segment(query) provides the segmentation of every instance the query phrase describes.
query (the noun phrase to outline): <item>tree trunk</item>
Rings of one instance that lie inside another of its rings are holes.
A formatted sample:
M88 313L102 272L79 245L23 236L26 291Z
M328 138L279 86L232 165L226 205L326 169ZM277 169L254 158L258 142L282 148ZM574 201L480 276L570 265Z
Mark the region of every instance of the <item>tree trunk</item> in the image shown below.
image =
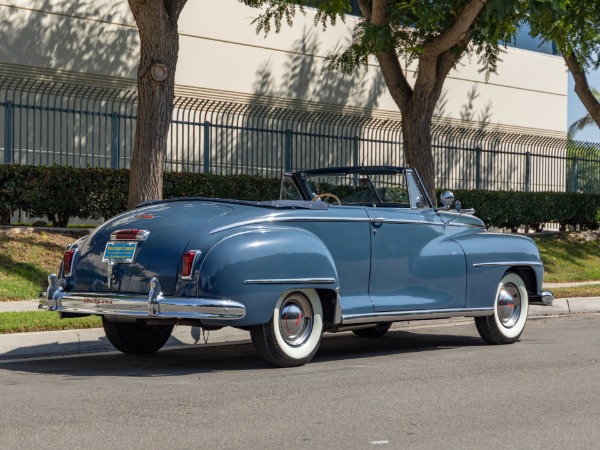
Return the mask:
M129 185L128 208L132 209L140 202L162 198L164 162L169 128L172 116L174 93L175 75L179 46L179 40L177 20L186 0L149 1L145 0L128 0L130 8L137 24L140 38L140 61L137 72L138 98L137 120L134 147L131 164Z
M428 109L426 98L416 102L413 93L413 98L408 108L402 111L402 127L403 147L405 154L407 164L411 167L416 168L432 201L436 204L435 170L431 142L432 111Z
M423 45L423 50L419 59L418 73L413 87L411 87L399 62L399 56L395 49L377 52L376 57L390 94L399 108L402 115L402 131L404 150L408 165L417 169L428 193L435 205L436 200L435 179L435 169L431 144L431 128L435 106L441 94L445 79L460 57L465 51L473 33L473 24L488 0L469 0L456 19L455 23L439 35ZM365 19L374 25L384 27L389 17L388 0L360 0L359 5Z

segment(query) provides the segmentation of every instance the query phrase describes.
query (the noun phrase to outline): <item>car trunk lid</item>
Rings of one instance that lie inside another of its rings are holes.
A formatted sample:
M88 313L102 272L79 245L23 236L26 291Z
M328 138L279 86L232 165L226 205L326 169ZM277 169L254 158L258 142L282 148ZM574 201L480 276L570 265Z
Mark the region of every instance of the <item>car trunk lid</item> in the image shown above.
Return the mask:
M81 255L76 269L74 290L84 292L113 292L122 294L133 293L148 293L149 282L152 277L159 278L164 295L172 295L175 291L181 259L191 238L199 232L208 224L217 218L231 212L232 207L214 202L197 202L170 202L154 204L125 213L104 224L93 232L81 250Z

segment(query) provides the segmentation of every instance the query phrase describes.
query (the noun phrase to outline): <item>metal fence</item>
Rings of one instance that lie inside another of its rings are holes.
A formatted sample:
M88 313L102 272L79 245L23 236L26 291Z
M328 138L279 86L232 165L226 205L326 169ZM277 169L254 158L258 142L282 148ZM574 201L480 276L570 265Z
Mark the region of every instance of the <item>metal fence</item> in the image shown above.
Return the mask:
M299 110L278 108L268 104L252 105L176 97L165 163L166 170L202 173L278 175L282 170L360 164L405 165L400 120L384 120L362 116L336 114L325 110ZM0 163L105 167L117 168L130 167L136 120L136 92L129 91L0 77ZM487 129L470 129L439 125L433 127L432 138L438 186L443 188L542 191L569 191L600 192L600 144L572 142L557 138L501 132Z

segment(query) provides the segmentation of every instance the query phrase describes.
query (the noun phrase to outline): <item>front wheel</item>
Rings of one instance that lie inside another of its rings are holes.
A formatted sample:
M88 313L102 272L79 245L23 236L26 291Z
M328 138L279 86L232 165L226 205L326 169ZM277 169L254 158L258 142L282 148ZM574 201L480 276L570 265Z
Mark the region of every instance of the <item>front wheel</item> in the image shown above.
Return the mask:
M152 354L159 350L168 341L173 329L173 325L147 325L143 323L134 323L112 322L103 317L102 322L106 335L110 343L118 350L126 354L137 355Z
M322 306L318 294L313 290L287 292L279 298L275 306L272 319L266 324L251 327L250 331L253 344L259 356L270 365L281 367L293 367L305 364L313 358L320 344L323 330L323 315Z
M506 344L515 342L520 336L525 328L528 312L528 295L525 284L522 278L515 273L508 273L502 279L499 284L494 305L494 314L489 316L475 318L476 327L480 335L484 341L490 344Z

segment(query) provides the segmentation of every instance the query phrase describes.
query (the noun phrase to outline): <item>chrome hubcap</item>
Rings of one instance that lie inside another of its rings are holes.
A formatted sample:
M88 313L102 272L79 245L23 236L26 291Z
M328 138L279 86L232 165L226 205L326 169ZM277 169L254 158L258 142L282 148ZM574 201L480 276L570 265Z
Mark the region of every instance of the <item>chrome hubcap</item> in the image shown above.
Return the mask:
M505 284L498 295L497 304L497 314L500 321L505 328L512 328L517 322L521 313L521 297L518 288L513 283Z
M287 343L292 346L299 346L305 343L311 335L313 324L312 309L309 301L305 296L300 293L293 293L286 298L281 306L279 314L279 326L280 334Z

